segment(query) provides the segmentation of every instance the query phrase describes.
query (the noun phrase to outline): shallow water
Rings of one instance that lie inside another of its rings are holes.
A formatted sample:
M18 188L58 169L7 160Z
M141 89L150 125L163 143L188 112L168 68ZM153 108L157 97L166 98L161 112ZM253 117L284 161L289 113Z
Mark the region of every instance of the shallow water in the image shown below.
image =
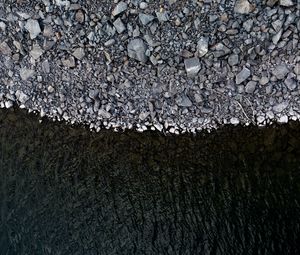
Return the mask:
M300 123L262 129L255 128L227 127L209 134L200 134L196 136L166 136L153 132L138 134L133 132L117 133L106 131L96 134L82 128L46 121L40 124L37 118L19 110L0 110L0 254L295 254L300 253L298 246L300 240Z

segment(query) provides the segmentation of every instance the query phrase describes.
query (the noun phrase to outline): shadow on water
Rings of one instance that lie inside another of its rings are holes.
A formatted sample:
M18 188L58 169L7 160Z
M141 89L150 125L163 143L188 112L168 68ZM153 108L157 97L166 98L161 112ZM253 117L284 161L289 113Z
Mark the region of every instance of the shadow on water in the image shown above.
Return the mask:
M96 134L81 128L76 128L57 123L48 122L40 124L37 118L19 110L0 110L0 254L295 254L299 254L300 232L300 135L300 123L262 129L254 128L229 127L204 135L165 136L152 132L138 134L133 132L117 133L106 131Z

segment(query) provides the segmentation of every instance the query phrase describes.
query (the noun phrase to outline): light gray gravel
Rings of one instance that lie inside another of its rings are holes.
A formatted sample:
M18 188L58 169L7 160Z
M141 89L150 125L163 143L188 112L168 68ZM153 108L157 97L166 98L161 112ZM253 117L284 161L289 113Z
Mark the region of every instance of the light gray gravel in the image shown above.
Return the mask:
M300 116L299 82L300 78L300 3L296 0L240 0L232 1L216 0L182 1L177 0L155 1L127 0L104 1L60 0L15 1L3 0L0 3L0 107L10 108L15 104L44 116L73 123L84 123L97 130L104 128L121 129L135 129L140 132L150 129L177 134L215 128L225 124L254 124L263 126L273 122L285 123L290 120L298 120Z

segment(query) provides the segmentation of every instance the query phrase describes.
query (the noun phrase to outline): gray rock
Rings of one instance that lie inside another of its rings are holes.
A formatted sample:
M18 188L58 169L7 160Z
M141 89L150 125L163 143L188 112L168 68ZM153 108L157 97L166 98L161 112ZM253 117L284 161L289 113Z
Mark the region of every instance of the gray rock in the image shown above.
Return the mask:
M185 107L191 107L192 105L192 103L188 96L184 95L177 97L176 102L178 106Z
M134 39L129 42L127 47L128 55L129 57L137 60L144 63L146 62L148 58L146 55L147 47L143 40L138 38L136 39Z
M294 72L296 75L300 75L300 63L297 63L294 68Z
M253 81L249 81L245 87L246 94L247 93L252 94L255 90L257 83L258 82Z
M165 22L169 20L169 18L167 12L163 11L164 12L156 12L156 15L159 22Z
M152 21L153 21L155 17L153 15L143 14L145 13L140 13L139 16L139 18L141 22L144 26L148 24Z
M126 11L128 7L127 3L126 3L122 1L118 3L112 12L112 15L115 16L116 16Z
M216 58L222 57L229 54L231 51L228 47L221 43L217 43L213 48L214 51L215 49L215 52L213 53Z
M208 51L208 46L209 38L205 37L201 37L198 41L197 44L197 48L199 55L199 57L203 57Z
M25 81L34 76L35 72L34 70L23 67L23 68L20 69L20 73L21 79Z
M4 55L11 55L12 51L6 42L2 42L0 45L0 53L2 53Z
M294 5L294 4L293 0L280 0L279 4L282 6L289 7Z
M123 33L126 29L126 28L124 24L120 18L119 18L115 20L113 24L119 34Z
M37 20L31 19L30 19L26 22L25 27L25 29L29 32L30 36L31 39L35 39L41 32L40 26Z
M248 0L237 0L235 5L234 10L235 13L244 14L248 14L254 10L254 6L250 4Z
M201 67L199 59L196 57L192 57L194 58L185 59L184 61L185 67L187 74L189 77L193 77L196 76L199 71L200 71Z
M23 104L27 102L29 98L30 97L23 92L19 90L16 91L16 96L19 101L19 102Z
M293 90L297 88L297 83L295 79L291 77L287 77L284 82L285 84L288 88L288 89L292 91Z
M273 71L272 70L273 75L275 75L277 79L281 80L285 78L285 76L289 73L289 69L287 68L286 64L282 63L284 64L280 64L275 67Z
M83 58L85 55L84 49L82 48L78 48L74 50L72 54L75 58L79 60L83 59Z
M239 56L237 54L233 54L229 56L228 59L228 64L232 66L234 66L238 64L239 62Z
M234 117L233 116L230 120L230 123L233 125L237 125L241 122L240 121L238 118Z
M272 42L276 45L279 41L282 35L283 30L282 29L278 31L272 38Z
M280 113L288 107L289 103L288 101L284 101L284 102L278 104L274 106L273 105L273 110L278 113Z
M243 28L248 32L250 32L253 26L254 21L252 20L254 19L249 19L243 23Z
M246 79L250 77L251 73L251 72L248 68L244 67L236 76L236 84L240 84L246 80Z
M34 44L32 50L30 51L30 55L33 59L37 60L44 52L44 51L38 44Z
M265 85L269 82L269 78L265 76L261 77L261 78L259 82L261 85Z

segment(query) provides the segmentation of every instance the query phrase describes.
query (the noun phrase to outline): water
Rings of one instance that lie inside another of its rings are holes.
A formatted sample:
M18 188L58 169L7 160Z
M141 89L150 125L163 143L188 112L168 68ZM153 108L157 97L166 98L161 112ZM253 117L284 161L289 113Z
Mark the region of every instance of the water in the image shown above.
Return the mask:
M194 136L165 136L152 132L140 134L129 132L118 134L108 131L97 134L84 129L46 121L40 124L37 118L18 110L0 110L0 254L299 254L300 232L300 124L296 123L264 129L253 128L227 127L216 132Z

